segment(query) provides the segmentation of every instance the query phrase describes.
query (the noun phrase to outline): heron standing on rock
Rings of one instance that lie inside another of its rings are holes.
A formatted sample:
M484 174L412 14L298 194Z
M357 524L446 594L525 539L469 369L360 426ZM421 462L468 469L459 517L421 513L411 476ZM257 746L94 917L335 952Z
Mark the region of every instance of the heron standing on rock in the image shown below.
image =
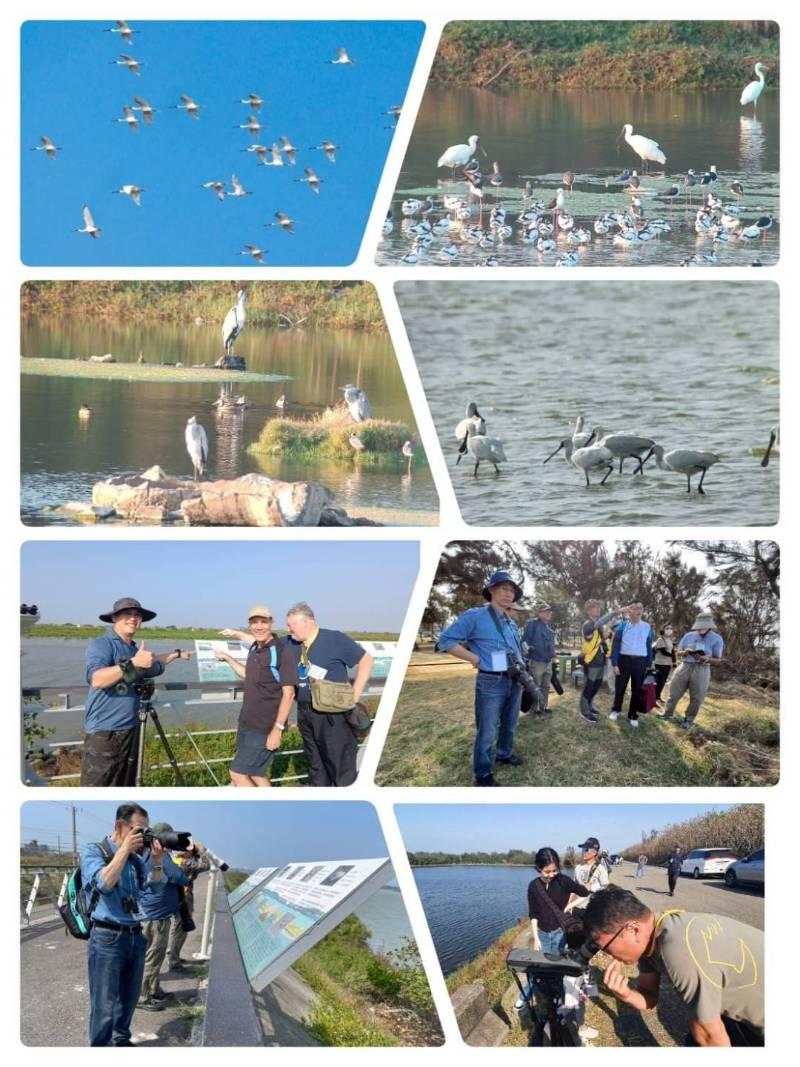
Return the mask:
M244 328L246 320L245 310L246 290L239 290L237 296L237 303L228 311L223 322L222 333L223 344L225 355L229 356L233 355L233 346L235 341Z
M185 439L186 447L193 464L193 471L195 480L204 475L208 456L208 441L205 429L196 420L194 415L188 419L185 431Z

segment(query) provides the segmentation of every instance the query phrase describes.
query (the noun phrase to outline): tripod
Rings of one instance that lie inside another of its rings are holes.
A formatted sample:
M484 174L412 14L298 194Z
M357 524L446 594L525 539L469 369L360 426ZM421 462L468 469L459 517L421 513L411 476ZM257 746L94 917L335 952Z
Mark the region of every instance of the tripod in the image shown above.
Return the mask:
M145 738L148 718L152 719L162 746L174 772L177 785L182 786L186 784L177 762L176 758L151 699L152 693L141 696L138 713L138 738L134 782L135 786L143 786L144 780Z

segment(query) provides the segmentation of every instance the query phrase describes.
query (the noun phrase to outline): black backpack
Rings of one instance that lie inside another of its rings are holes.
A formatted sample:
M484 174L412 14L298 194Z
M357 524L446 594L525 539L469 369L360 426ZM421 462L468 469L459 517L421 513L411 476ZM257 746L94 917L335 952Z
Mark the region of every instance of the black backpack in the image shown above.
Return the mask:
M91 916L98 902L100 893L96 888L92 890L88 900L82 877L80 864L73 869L68 878L64 902L57 907L66 927L66 932L78 939L89 940L91 926ZM114 854L105 841L96 843L106 863L111 861Z

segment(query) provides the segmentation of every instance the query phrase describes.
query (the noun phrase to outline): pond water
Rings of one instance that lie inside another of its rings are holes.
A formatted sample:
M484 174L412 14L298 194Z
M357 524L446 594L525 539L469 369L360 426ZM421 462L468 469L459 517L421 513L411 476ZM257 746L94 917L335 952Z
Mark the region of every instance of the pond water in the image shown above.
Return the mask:
M413 939L413 933L399 887L393 882L376 892L356 909L355 913L369 929L371 935L368 942L372 951L382 954L401 948L407 939Z
M763 469L759 458L779 413L778 288L772 283L728 282L634 282L537 282L503 281L399 282L397 297L464 520L475 525L765 525L777 522L780 462L776 457ZM543 461L571 431L579 414L589 426L653 438L667 449L684 448L715 453L722 458L705 476L705 496L686 492L686 477L647 465L644 476L632 476L634 465L629 459L624 476L614 473L602 487L595 472L587 489L583 472L565 462L563 451L545 465ZM470 401L476 402L491 435L502 440L508 459L498 475L485 463L475 479L469 455L457 466L456 427Z
M244 413L218 418L212 405L220 393L218 384L110 381L22 375L22 512L25 523L60 521L42 513L41 508L90 497L93 483L113 475L139 473L157 462L169 475L192 476L191 464L183 442L186 420L193 414L209 433L210 478L234 478L252 471L287 480L319 480L331 488L340 507L398 507L411 510L436 510L437 498L428 468L418 462L409 479L402 458L395 467L377 469L328 461L311 464L291 462L277 456L250 456L245 449L257 439L266 421L279 414L274 405L280 395L288 397L290 417L310 418L342 400L338 387L351 382L367 390L376 417L402 421L417 435L413 414L393 348L387 334L339 330L279 330L251 326L240 337L235 351L246 359L249 370L291 379L235 386L235 391L245 393L252 406ZM111 351L117 362L136 363L141 353L145 363L180 362L187 366L213 362L221 355L220 325L134 325L31 318L22 322L21 352L24 357L82 358ZM92 418L84 423L77 418L78 407L84 403L93 409Z
M779 165L778 94L765 92L759 102L757 116L739 106L739 91L636 92L607 90L563 92L519 90L506 95L486 91L428 87L398 181L392 205L395 229L378 244L377 263L398 266L413 241L399 207L407 197L433 196L436 204L431 220L445 215L441 197L448 192L466 196L467 186L435 163L449 145L465 143L472 132L479 135L488 157L478 156L486 179L496 159L505 182L496 194L487 184L484 205L503 204L514 234L488 250L465 239L466 227L479 221L477 203L471 221L437 238L419 262L426 266L445 265L438 252L452 240L460 252L453 265L476 266L494 252L500 266L550 266L571 247L563 235L554 254L539 254L535 246L518 240L522 230L515 225L526 180L531 180L536 199L552 200L567 169L577 176L572 191L567 194L566 207L579 225L591 229L591 242L579 248L580 266L677 266L687 257L711 251L712 241L694 233L695 212L703 197L696 187L690 203L683 194L669 202L657 199L675 181L681 183L689 167L700 175L716 164L720 179L712 187L725 204L735 202L730 183L742 182L741 218L749 222L770 212L776 221L764 240L731 240L717 246L718 266L749 266L756 258L766 267L778 259ZM623 140L617 141L624 122L660 144L668 160L643 177L640 193L644 219L664 218L672 230L651 242L621 249L612 243L612 234L596 236L593 221L607 211L630 209L631 197L616 180L624 168L643 170L639 159ZM488 229L488 211L483 209L483 228Z

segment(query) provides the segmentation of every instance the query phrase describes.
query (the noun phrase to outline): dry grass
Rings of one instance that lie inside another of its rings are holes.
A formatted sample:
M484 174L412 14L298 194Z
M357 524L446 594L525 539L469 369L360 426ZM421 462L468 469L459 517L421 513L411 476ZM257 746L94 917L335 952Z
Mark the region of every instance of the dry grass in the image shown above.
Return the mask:
M403 443L414 436L405 424L382 419L369 419L357 424L353 422L346 408L336 407L307 419L279 418L271 419L266 423L257 441L248 448L254 454L280 455L291 459L302 460L325 458L363 465L394 465L399 468L405 466L406 461L401 452ZM364 450L357 453L348 440L354 432L363 443ZM418 450L414 462L418 466L425 463L424 451Z

